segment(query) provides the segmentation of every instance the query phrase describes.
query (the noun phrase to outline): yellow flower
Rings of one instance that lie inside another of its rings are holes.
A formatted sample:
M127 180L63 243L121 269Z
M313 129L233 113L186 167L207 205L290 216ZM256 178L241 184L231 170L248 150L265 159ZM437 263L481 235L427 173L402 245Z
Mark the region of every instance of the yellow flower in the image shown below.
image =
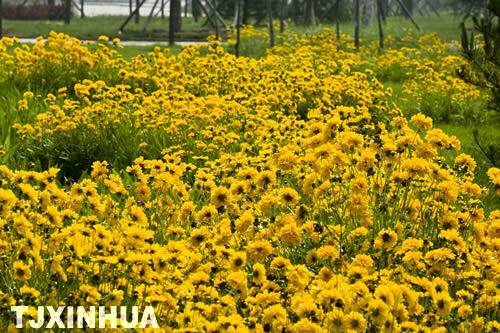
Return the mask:
M40 292L34 288L24 285L24 286L20 288L20 290L21 294L28 297L32 300L33 300L39 297L40 296Z
M196 246L198 246L202 243L208 240L208 237L209 233L207 229L208 228L202 227L201 228L195 229L191 232L190 239L191 243Z
M231 257L231 269L234 271L244 268L246 260L246 253L242 252L235 252Z
M285 204L285 205L292 206L296 204L299 200L299 196L297 192L293 189L288 187L289 188L284 188L280 190L279 194L281 202Z
M428 130L432 128L432 124L433 124L432 118L428 117L421 113L419 113L411 117L411 122L416 126L423 129Z
M27 91L23 93L23 97L27 99L32 98L34 96L33 92L29 91Z
M450 296L446 293L438 293L434 298L434 302L437 308L436 313L441 317L445 317L450 313L451 307L451 300Z
M383 301L387 306L391 307L393 306L395 301L394 296L394 295L390 286L386 285L381 285L376 288L374 295L377 298Z
M241 233L244 233L248 228L250 226L254 223L255 219L253 215L250 211L245 211L235 222L235 226L237 231Z
M31 277L31 270L29 265L25 264L21 261L18 260L13 263L13 270L15 278L20 281L26 281L30 279Z
M358 312L353 311L346 315L342 318L343 323L342 327L346 330L352 330L356 332L364 332L366 329L366 321L362 314Z
M425 159L419 158L411 158L411 159L404 161L402 166L403 170L407 171L410 175L410 176L415 177L419 176L422 177L426 175L429 171L429 163Z
M477 164L476 163L474 159L469 155L465 154L459 154L455 159L455 164L462 167L463 168L467 171L470 172L474 172L475 169Z
M4 215L16 201L16 197L12 191L1 188L0 189L0 210L1 210Z
M257 241L250 243L247 247L247 252L246 250L247 256L248 258L259 261L264 259L269 255L272 253L273 248L270 242L266 240L260 240L262 241Z
M282 331L282 329L286 327L287 323L287 312L280 304L276 304L268 307L263 310L263 317L262 319L264 327L270 327L272 332L278 332Z
M497 194L498 195L500 196L500 168L489 168L487 174L494 185L495 185Z
M18 109L22 111L27 110L28 108L28 101L26 99L22 99L18 101Z
M465 305L461 305L457 310L457 313L459 317L459 318L464 319L466 318L473 313L473 311L470 305L464 304Z
M92 167L91 177L95 179L96 180L101 181L107 176L108 172L108 168L109 164L105 161L101 162L100 161L97 161L93 162Z
M309 283L310 277L310 273L304 265L298 265L288 269L286 276L288 280L290 289L295 291L299 291L305 289Z
M217 189L212 190L211 197L211 203L217 208L230 206L232 201L232 196L230 191L228 189L221 187L215 188Z
M381 299L373 299L369 301L368 309L368 313L370 317L375 323L380 324L384 322L389 312L389 306Z
M333 246L327 245L326 245L317 249L316 254L319 260L335 260L339 258L339 254L338 249Z
M273 186L276 182L276 176L274 172L270 170L267 170L260 173L259 174L257 178L257 184L262 187L264 188L268 188Z
M326 325L329 332L342 332L344 329L345 322L343 319L345 315L344 314L341 310L337 309L333 309L333 311L328 312L326 318Z
M299 228L297 226L295 222L288 222L281 228L279 232L279 236L281 240L284 245L289 247L296 246L301 240L301 232Z
M392 230L388 229L384 229L380 231L379 232L374 243L375 248L379 249L383 249L386 250L392 248L396 243L398 239L397 233Z
M77 94L80 94L86 96L90 96L90 87L79 83L77 83L76 85L75 83L74 89Z
M255 263L253 266L253 271L252 275L253 279L254 282L260 285L264 284L267 280L266 277L266 271L265 267L261 264L259 263Z
M124 291L122 290L113 290L113 291L104 297L107 299L106 304L109 306L117 306L121 305L124 298Z
M239 291L242 295L246 295L247 284L247 280L246 275L244 272L240 271L235 271L237 272L231 272L227 277L227 281L230 286Z

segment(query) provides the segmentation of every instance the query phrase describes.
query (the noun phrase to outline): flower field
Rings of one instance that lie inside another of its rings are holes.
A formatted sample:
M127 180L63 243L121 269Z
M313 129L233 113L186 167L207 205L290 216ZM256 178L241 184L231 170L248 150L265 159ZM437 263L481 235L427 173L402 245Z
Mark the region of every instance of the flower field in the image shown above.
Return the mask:
M466 61L435 35L388 41L388 49L379 53L374 43L356 52L347 36L338 41L329 30L307 38L291 35L260 58L236 57L217 42L185 48L176 56L163 48L128 60L121 55L118 41L87 43L58 33L29 47L7 37L0 41L0 80L5 87L4 114L0 120L2 140L0 175L0 326L14 330L14 314L7 309L14 305L30 305L26 318L37 318L36 305L153 305L162 331L169 332L495 332L499 331L500 169L491 167L486 173L490 183L476 184L477 161L461 151L461 141L433 124L452 119L475 121L486 113L487 93L461 80L458 70L468 70ZM384 85L383 80L399 81L404 98L396 99L394 90ZM245 33L256 39L259 33L248 28Z

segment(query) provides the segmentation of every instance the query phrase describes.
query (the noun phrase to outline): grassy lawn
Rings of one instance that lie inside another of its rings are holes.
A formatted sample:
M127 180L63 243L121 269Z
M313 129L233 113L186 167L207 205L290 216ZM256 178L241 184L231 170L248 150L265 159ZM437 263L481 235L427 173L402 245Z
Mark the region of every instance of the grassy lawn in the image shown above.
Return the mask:
M4 27L6 35L22 37L35 37L39 35L46 35L51 31L63 32L82 39L94 39L101 35L106 35L110 37L119 37L125 40L129 39L152 40L167 40L168 18L162 19L157 17L153 18L146 32L142 31L147 18L142 17L140 23L136 24L132 19L123 34L118 34L118 29L125 20L125 16L99 16L82 19L74 18L68 26L60 21L23 21L5 20ZM460 18L448 13L442 13L440 17L436 16L416 16L415 19L422 30L417 30L410 20L403 17L389 17L384 27L385 36L403 37L410 31L420 34L436 32L445 40L451 40L458 39ZM179 39L204 39L210 32L209 26L203 26L204 19L196 22L191 18L183 18L183 33L179 34ZM365 27L361 27L361 37L371 40L378 38L377 20L372 20L371 24ZM304 33L313 33L325 27L334 27L334 25L320 25L312 28L290 24L289 28L293 31ZM340 32L352 35L354 30L352 22L340 23Z
M106 35L110 37L118 37L124 40L167 40L168 18L162 19L158 17L153 18L145 32L142 31L146 22L146 17L141 17L139 24L136 24L133 19L129 23L121 35L118 31L126 18L125 16L95 16L97 17L79 18L74 18L69 25L65 25L63 21L38 21L4 20L4 33L9 36L26 37L46 36L50 31L62 32L76 37L82 39L96 39L101 35ZM204 19L197 22L190 18L183 18L183 32L179 36L180 39L205 39L209 32L208 27L203 27Z
M475 128L479 129L481 144L484 146L491 145L496 147L500 147L500 126L494 123L486 125L482 124L445 123L441 122L433 124L435 128L439 128L449 135L458 137L461 143L461 152L471 155L475 160L477 164L477 168L475 174L475 181L482 186L490 186L490 181L487 175L488 169L494 166L482 151L476 143L473 136L473 131ZM402 109L403 113L407 114L412 112L415 107L405 96L403 92L403 82L398 82L389 81L383 82L385 86L393 89L393 96L392 101ZM495 195L494 191L484 198L485 207L491 209L500 209L500 198ZM443 154L447 158L449 163L452 163L457 154L444 151Z
M22 21L4 20L4 26L5 34L9 36L26 37L47 36L50 31L62 32L83 39L97 39L101 34L112 38L118 37L124 40L144 40L167 41L168 18L164 19L157 17L153 18L146 32L142 31L147 18L143 17L138 25L132 19L122 34L117 33L119 28L127 17L121 16L99 16L82 19L74 18L68 26L60 21ZM459 39L460 33L459 29L460 17L447 13L442 13L440 17L434 16L416 16L415 19L421 28L419 32L408 19L402 17L389 17L384 27L385 36L403 37L409 32L417 34L424 34L434 32L438 33L442 38L449 41ZM196 22L191 18L183 18L183 33L177 37L181 40L204 40L211 32L207 26L203 26L204 19ZM121 51L126 58L150 52L155 46L134 46L128 45L122 47ZM288 28L291 31L302 34L308 34L317 32L325 28L335 28L333 24L327 25L323 24L315 27L305 27L291 23ZM361 27L361 38L368 41L378 39L378 29L376 20L372 20L371 24L365 27ZM266 43L258 43L258 45L242 46L242 55L257 56L265 54ZM354 28L352 22L340 23L340 31L344 34L352 35ZM180 51L182 47L174 47L172 51L176 53Z
M384 27L384 35L399 38L405 37L409 33L417 35L422 35L435 32L443 39L447 41L455 41L460 39L460 31L459 26L461 18L449 13L442 13L441 17L433 16L417 16L415 18L421 29L420 31L407 19L403 17L389 17ZM257 57L263 56L268 45L267 41L258 41L252 40L251 45L244 45L249 43L243 42L241 48L241 54L246 56ZM305 27L291 23L288 27L288 31L300 34L314 34L326 28L335 29L334 25L328 25L324 24L313 27ZM371 24L365 27L361 27L361 33L362 43L378 40L378 28L376 20L372 20ZM153 48L151 47L124 46L123 51L126 56L139 54L143 51L148 52ZM340 31L342 34L353 35L354 27L351 22L340 23ZM173 50L174 54L182 48L178 47ZM261 27L261 29L266 29L266 27ZM397 92L397 86L394 91Z
M481 151L478 145L475 143L473 135L473 125L452 124L448 123L435 124L435 127L440 128L449 135L455 135L460 139L462 147L462 152L471 155L475 160L477 164L477 168L475 174L475 182L483 186L489 186L490 182L486 173L488 169L492 167L492 164ZM482 145L493 145L499 148L500 144L500 127L496 124L492 124L488 125L480 126L480 136L483 135L481 142ZM491 210L496 209L500 209L500 198L496 196L494 191L490 191L489 195L483 198L484 206ZM449 160L455 156L448 155Z
M158 46L162 48L166 48L165 47L164 45L156 45L140 46L136 46L126 45L128 46L123 46L120 48L120 52L123 56L124 58L129 59L139 55L144 55L148 53L153 51L154 48ZM173 54L177 54L182 50L182 46L181 46L176 45L172 47L170 46L168 47L171 51Z
M421 29L419 32L410 20L403 17L389 17L385 26L384 27L384 32L385 36L403 37L410 31L418 35L436 32L440 37L448 41L454 40L458 40L460 35L459 25L461 21L461 18L452 14L444 13L439 17L435 16L416 16L415 20ZM378 39L378 28L376 20L372 20L371 24L366 27L361 27L361 37L371 40L375 40ZM340 28L341 32L353 35L354 27L352 23L347 23L345 24L341 24Z

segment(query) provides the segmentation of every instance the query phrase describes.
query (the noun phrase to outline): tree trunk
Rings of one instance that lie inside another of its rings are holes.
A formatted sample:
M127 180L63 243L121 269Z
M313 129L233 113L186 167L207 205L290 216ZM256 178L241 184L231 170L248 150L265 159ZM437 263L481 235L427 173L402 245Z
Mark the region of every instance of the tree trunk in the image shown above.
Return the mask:
M389 1L387 0L380 0L381 8L381 12L383 21L385 22L387 15L388 17L389 7Z
M71 16L71 10L72 0L65 0L64 3L64 22L66 25L70 24Z
M207 17L209 17L213 20L215 32L216 39L219 40L220 36L219 29L219 21L217 17L216 8L217 4L214 2L210 4L212 5L208 5L208 10Z
M198 20L201 15L201 9L199 5L198 0L192 0L192 8L191 6L192 11L192 15L194 19L195 22L198 22Z
M273 21L272 5L271 1L273 0L266 0L267 4L267 11L269 23L269 28L270 46L274 48L275 42L274 30Z
M280 33L283 33L285 30L285 21L287 6L287 0L281 0L280 3Z
M363 12L362 23L364 27L368 26L370 23L372 17L373 7L374 7L373 0L366 0L364 1Z
M238 0L235 0L234 3L234 16L233 20L232 27L236 28L238 24L238 19L240 7L240 4Z
M184 17L187 17L188 15L189 0L185 0L184 11Z
M355 0L354 3L355 8L354 9L354 41L356 49L359 49L359 32L360 26L359 28L360 22L360 16L359 18L360 12L360 0Z
M290 14L291 18L295 21L298 21L299 17L299 5L298 0L292 0L290 8Z
M175 33L181 31L182 17L181 18L182 11L181 0L170 0L169 26L169 43L170 45L174 45L175 41Z
M305 21L306 25L308 25L315 26L316 24L315 3L317 2L314 0L307 0L306 3L306 17Z
M48 16L49 20L54 20L55 18L54 8L55 6L55 0L47 0L48 10Z
M85 18L84 7L84 0L81 0L80 3L80 16L82 19Z
M3 35L3 2L4 1L0 0L0 37L4 36Z
M340 38L340 11L339 13L340 0L336 0L335 8L336 26L336 37L338 41Z
M240 55L241 32L241 15L242 17L241 8L241 1L243 0L235 0L237 1L236 20L236 31L237 33L236 38L235 51L236 57L239 57Z
M243 25L248 25L250 17L250 10L249 12L250 6L250 0L243 0L242 20L242 22Z
M378 24L379 34L379 48L382 49L384 48L384 35L382 23L383 10L382 5L382 0L377 0L376 5L376 11Z
M137 9L135 17L135 23L138 24L140 19L140 8L139 10L140 4L140 0L136 0L136 11Z
M415 1L413 0L403 0L403 3L407 10L408 10L409 14L405 13L406 16L413 15L413 14L415 7Z

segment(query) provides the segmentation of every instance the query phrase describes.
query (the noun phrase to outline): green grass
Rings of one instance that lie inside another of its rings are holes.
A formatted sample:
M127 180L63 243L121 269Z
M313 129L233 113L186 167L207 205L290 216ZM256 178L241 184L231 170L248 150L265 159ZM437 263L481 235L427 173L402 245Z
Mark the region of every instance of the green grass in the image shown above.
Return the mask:
M439 16L435 15L427 16L414 16L415 21L419 25L420 29L419 31L410 20L401 16L396 16L388 17L386 22L383 26L384 35L399 38L406 36L409 31L417 35L422 35L435 32L443 39L447 41L459 40L461 31L459 26L461 22L461 17L448 12L442 12ZM294 32L311 34L316 33L325 28L335 29L335 22L327 24L321 24L314 27L308 27L291 23L288 27L289 30ZM374 17L369 25L360 27L360 38L367 40L378 40L379 34L377 21ZM354 32L354 23L351 21L340 23L340 33L353 36Z
M60 21L24 21L4 20L4 26L5 34L10 36L25 37L47 36L50 31L62 32L83 39L97 39L101 34L112 38L118 37L124 40L148 40L167 41L168 19L153 18L146 32L142 32L146 20L144 16L138 25L132 19L123 34L118 34L118 29L125 19L125 16L99 16L82 19L74 18L68 26ZM447 13L442 13L440 17L434 16L416 16L415 19L423 30L417 31L411 22L403 17L389 17L384 27L385 36L403 37L409 32L420 34L436 32L444 39L448 41L459 39L460 33L459 29L460 17ZM204 40L212 31L207 27L202 27L204 20L197 22L190 18L183 18L183 33L177 37L181 40ZM267 41L252 41L252 45L242 45L241 51L243 55L256 57L263 56L268 45ZM325 28L335 28L333 23L329 24L322 24L315 27L307 27L290 23L287 31L303 34L315 33ZM128 60L134 56L150 52L155 46L123 46L121 51ZM378 40L377 22L374 18L369 26L361 27L361 36L365 41ZM339 25L341 33L352 35L354 30L353 22L344 22ZM177 53L183 48L174 46L172 52Z
M435 32L443 39L449 41L454 40L458 40L460 36L460 32L459 25L461 21L460 17L447 13L442 13L440 17L434 16L415 16L414 18L421 29L419 32L410 20L403 17L389 17L386 24L384 26L384 32L385 36L404 37L408 31L413 32L418 35L426 34ZM374 18L369 26L365 27L361 27L361 37L370 40L378 40L378 29L377 22ZM353 23L343 23L340 27L340 32L352 35L354 30L354 27Z
M488 210L500 209L500 197L495 194L494 188L491 184L489 179L486 173L489 168L493 167L492 163L485 156L475 142L472 133L474 127L458 124L437 124L434 126L440 128L449 135L455 135L460 139L462 146L462 152L471 155L475 160L477 164L477 168L475 174L475 182L482 186L489 188L489 193L483 200L484 207ZM489 125L481 126L480 133L484 134L486 139L484 143L494 145L498 148L500 145L500 127L493 124ZM455 157L450 154L447 155L448 158Z
M150 52L152 52L154 48L158 46L158 47L165 48L165 46L163 45L156 45L140 46L136 46L129 45L125 46L122 46L119 50L119 51L123 56L124 58L129 60L134 57L137 56L141 55L145 55ZM173 54L177 54L182 50L182 46L176 45L167 47L171 50L172 55Z
M119 37L123 39L158 40L167 40L168 18L162 19L158 17L153 18L146 32L142 32L147 17L142 17L138 25L132 19L123 34L118 34L118 29L125 20L125 16L98 16L85 18L74 18L68 26L61 21L36 21L4 20L4 26L5 34L10 36L27 37L35 37L41 35L46 35L51 31L63 32L82 39L94 39L101 35L106 35L110 37ZM429 16L414 16L422 31L417 31L411 21L403 17L389 17L384 27L385 36L403 37L409 31L413 31L418 34L424 34L432 32L436 32L444 39L449 41L458 39L460 33L459 29L460 17L447 13L442 13L440 17L435 15ZM179 39L194 39L203 40L211 32L208 26L203 26L203 19L196 22L191 18L183 18L183 33L179 34ZM361 37L371 40L378 39L378 30L377 23L374 18L369 26L361 27ZM325 27L334 28L334 23L319 25L315 27L306 27L290 23L289 29L294 32L305 33L313 33ZM353 22L342 22L340 26L340 32L352 35L354 30Z
M61 21L40 21L4 20L4 33L9 36L28 37L46 36L50 31L62 32L76 37L82 39L96 39L101 35L105 35L113 38L116 37L126 40L167 40L168 26L168 18L162 19L158 17L153 18L146 31L142 31L146 21L146 17L141 17L139 24L136 24L133 19L129 23L121 35L118 31L120 27L127 17L124 16L96 16L98 17L78 18L72 19L70 24L66 25ZM202 27L204 20L195 21L190 18L183 18L183 33L179 34L178 39L205 39L209 33L208 27Z
M500 198L495 193L492 185L487 174L488 169L495 166L492 163L481 150L474 140L473 131L476 127L479 130L481 143L483 147L489 145L500 148L500 126L493 124L480 124L451 122L445 123L434 123L434 127L442 129L445 133L451 136L456 136L461 141L461 149L460 153L465 153L471 155L475 160L477 164L475 175L475 182L484 187L489 188L489 193L483 200L484 205L488 211L496 209L500 209ZM411 103L411 100L405 99L403 91L403 82L398 82L389 81L383 82L385 86L393 89L393 96L391 100L402 109L403 113L408 116L414 113L416 105ZM458 154L444 151L443 154L451 165Z

